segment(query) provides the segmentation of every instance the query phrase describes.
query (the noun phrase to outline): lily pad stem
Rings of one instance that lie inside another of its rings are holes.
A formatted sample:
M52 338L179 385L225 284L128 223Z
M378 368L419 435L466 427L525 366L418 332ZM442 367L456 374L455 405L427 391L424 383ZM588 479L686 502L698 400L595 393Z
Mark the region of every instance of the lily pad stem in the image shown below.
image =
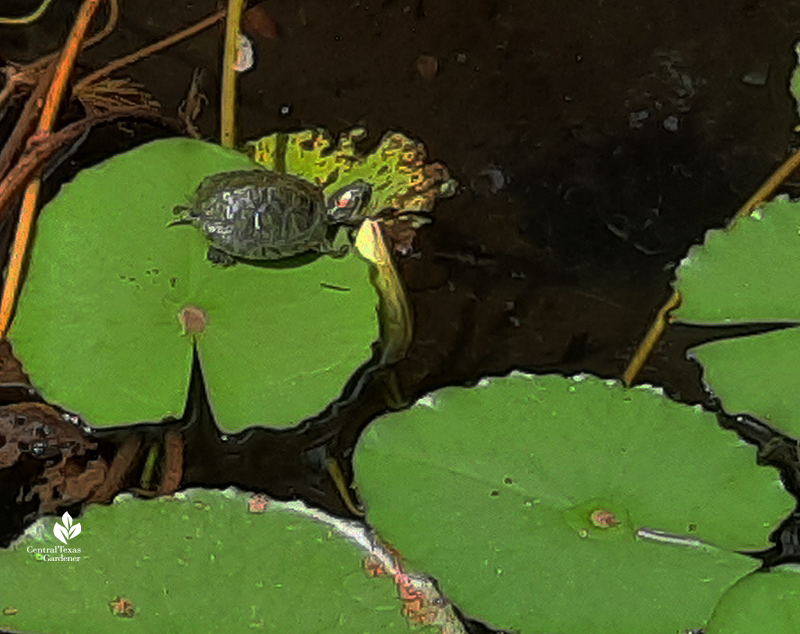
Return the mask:
M244 0L228 0L228 9L227 13L225 45L222 71L221 104L221 146L232 149L235 145L236 129L236 78L237 72L235 66L239 43L239 26L244 3Z
M631 359L622 376L623 382L627 385L631 385L654 349L670 320L669 313L680 304L681 298L679 293L676 289L658 312L648 331ZM741 217L750 215L755 208L773 196L776 191L792 173L800 167L800 149L788 157L780 167L775 171L737 212L727 227L729 231Z

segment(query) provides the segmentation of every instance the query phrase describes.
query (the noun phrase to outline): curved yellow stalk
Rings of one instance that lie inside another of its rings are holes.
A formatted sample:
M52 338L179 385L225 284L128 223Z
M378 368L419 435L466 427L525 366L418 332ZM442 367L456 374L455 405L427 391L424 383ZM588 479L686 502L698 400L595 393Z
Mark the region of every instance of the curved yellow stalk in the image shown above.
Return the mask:
M236 139L236 88L237 72L235 66L239 43L239 27L244 0L228 0L225 43L222 72L221 101L221 146L233 149Z
M32 13L28 15L14 18L0 17L0 25L27 25L39 19L49 7L53 0L44 0L40 6Z
M669 322L669 313L680 304L681 298L679 293L676 289L658 312L647 333L631 359L623 374L622 379L625 384L629 385L633 382L655 347ZM738 219L751 213L759 205L774 195L776 191L792 173L800 167L800 151L796 151L790 156L783 163L744 204L737 212L727 227L732 228Z

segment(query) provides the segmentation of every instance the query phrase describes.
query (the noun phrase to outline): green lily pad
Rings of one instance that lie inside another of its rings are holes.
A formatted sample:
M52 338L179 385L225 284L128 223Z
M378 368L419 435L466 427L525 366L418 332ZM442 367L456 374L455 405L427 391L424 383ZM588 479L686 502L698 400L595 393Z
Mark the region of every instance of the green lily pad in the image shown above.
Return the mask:
M505 629L535 632L597 632L669 634L703 626L723 592L742 576L758 567L758 562L732 551L768 547L768 535L795 506L773 470L756 467L753 448L717 426L715 415L671 401L652 388L626 389L619 384L592 378L534 377L516 374L506 378L482 381L477 388L446 388L424 398L409 410L384 416L371 424L359 441L354 458L356 482L371 524L414 567L436 577L443 592L468 614Z
M250 424L291 425L324 409L336 397L351 374L371 356L371 345L377 338L376 295L369 281L368 265L355 254L341 259L323 256L301 265L262 267L240 263L227 269L212 265L206 258L207 244L201 233L189 225L168 227L174 207L187 201L199 182L210 173L255 167L248 157L207 143L184 139L171 139L147 144L79 174L41 213L29 271L9 337L36 386L47 399L79 414L94 425L113 425L182 414L190 372L193 342L197 344L212 406L221 428L234 431ZM178 319L188 308L190 319Z
M726 592L715 610L706 630L706 634L794 634L800 630L800 568L792 565L779 567L765 572L760 571L747 576L738 582Z
M246 495L194 490L175 499L161 498L151 501L120 501L110 506L93 506L75 523L82 529L64 545L54 537L55 517L39 521L38 528L0 554L3 582L0 591L0 627L4 630L66 634L158 632L353 632L408 632L391 578L368 578L361 566L365 553L329 527L289 510L271 507L264 513L249 513Z
M783 198L767 204L749 217L742 218L730 230L709 231L704 244L693 248L678 269L676 286L682 297L682 303L673 316L683 322L708 325L765 322L800 322L800 257L800 204ZM794 435L800 435L800 390L796 389L800 368L800 330L790 328L769 333L713 342L694 348L693 353L704 367L704 380L722 400L727 411L751 413Z

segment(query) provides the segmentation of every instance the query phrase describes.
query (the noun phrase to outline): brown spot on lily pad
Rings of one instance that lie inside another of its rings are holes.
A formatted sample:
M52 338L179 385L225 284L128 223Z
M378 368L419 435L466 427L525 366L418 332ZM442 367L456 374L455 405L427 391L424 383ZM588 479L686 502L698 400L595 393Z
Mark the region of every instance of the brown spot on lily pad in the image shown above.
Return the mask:
M135 608L132 602L128 598L119 596L109 603L109 606L113 615L116 616L128 618L132 618L135 614Z
M184 334L201 334L205 330L207 323L207 316L205 311L199 307L191 306L185 306L180 312L178 318L183 328Z
M616 516L610 511L603 509L595 509L590 516L590 520L593 525L599 528L610 528L619 524L620 523Z

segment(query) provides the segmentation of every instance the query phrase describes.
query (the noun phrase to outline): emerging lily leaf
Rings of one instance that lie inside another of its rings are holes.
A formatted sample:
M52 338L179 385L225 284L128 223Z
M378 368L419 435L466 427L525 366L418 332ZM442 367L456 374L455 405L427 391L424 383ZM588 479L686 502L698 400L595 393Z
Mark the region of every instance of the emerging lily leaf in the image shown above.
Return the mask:
M366 154L359 152L355 143L366 136L366 130L358 128L342 134L336 144L325 129L304 130L293 134L277 133L247 144L255 161L273 170L295 174L325 185L326 191L333 191L358 179L366 180L374 186L370 203L362 212L366 217L388 208L404 211L431 212L436 198L451 195L455 192L455 183L444 166L438 163L427 163L424 146L400 133L392 132L385 134L378 147Z
M150 143L79 174L41 213L29 271L9 338L43 397L82 415L92 424L109 425L181 415L186 397L193 343L197 345L211 403L221 428L234 431L250 424L290 425L319 412L338 396L347 380L371 355L371 344L377 339L376 298L366 262L354 254L341 259L325 256L269 266L234 265L225 269L206 260L207 241L193 226L169 226L175 206L187 203L202 178L218 172L257 168L247 156L196 140L174 139Z
M796 634L800 620L800 568L793 565L786 565L764 572L756 572L747 576L739 581L724 594L705 630L706 634L762 634L768 632L772 634Z
M0 566L3 571L0 629L59 634L105 634L119 630L134 633L173 632L326 632L361 634L365 632L408 632L398 596L390 577L369 578L362 568L364 552L330 527L276 503L263 512L248 511L247 495L231 492L193 491L147 502L122 498L110 506L91 506L80 520L86 529L64 548L45 527L56 518L43 519L10 549L0 552Z
M371 526L400 552L411 567L434 575L443 593L469 615L506 630L533 632L597 632L669 634L703 626L724 591L745 574L757 568L760 562L733 551L767 547L769 533L795 505L772 470L755 466L754 450L717 426L715 415L671 401L652 388L627 389L617 383L592 378L518 375L483 381L475 388L446 388L425 397L409 410L386 415L371 424L359 442L354 459L356 480Z
M677 288L684 299L674 315L677 320L696 324L728 324L762 322L800 322L800 203L783 198L767 204L749 217L742 218L729 230L709 231L703 245L692 248L677 271ZM800 435L800 392L797 388L797 378L800 374L800 329L790 328L769 333L708 343L694 349L693 353L704 367L704 380L722 400L726 410L733 413L748 412L795 436Z

